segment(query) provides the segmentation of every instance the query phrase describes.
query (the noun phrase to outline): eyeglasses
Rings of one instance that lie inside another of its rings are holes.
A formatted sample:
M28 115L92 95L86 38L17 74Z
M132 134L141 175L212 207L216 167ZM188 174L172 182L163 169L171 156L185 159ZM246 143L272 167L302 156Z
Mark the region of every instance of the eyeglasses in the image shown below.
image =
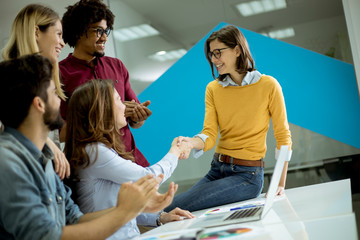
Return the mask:
M107 37L110 35L111 29L109 28L105 29L101 28L91 28L95 30L98 38L101 38L103 35L105 33Z
M219 59L221 56L221 51L227 49L231 47L225 47L227 48L222 48L213 50L213 51L208 53L209 60L210 58L211 60L213 55L216 59Z

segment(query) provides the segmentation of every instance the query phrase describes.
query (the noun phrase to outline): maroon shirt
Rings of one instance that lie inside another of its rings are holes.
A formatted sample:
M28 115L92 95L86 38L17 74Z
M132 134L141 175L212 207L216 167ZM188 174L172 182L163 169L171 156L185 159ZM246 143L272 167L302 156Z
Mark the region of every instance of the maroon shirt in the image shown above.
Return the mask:
M92 79L109 79L113 80L115 88L122 99L128 101L134 100L139 103L139 101L136 95L131 88L129 80L129 74L123 63L118 59L104 56L100 58L95 58L95 66L93 69L87 61L78 59L69 54L67 58L61 61L59 65L64 90L66 95L69 99L76 88L86 82ZM144 156L135 145L134 138L130 130L128 124L120 130L124 133L123 140L127 152L132 150L137 164L141 166L146 167L150 165ZM62 117L66 120L66 117L68 102L62 101L60 109Z

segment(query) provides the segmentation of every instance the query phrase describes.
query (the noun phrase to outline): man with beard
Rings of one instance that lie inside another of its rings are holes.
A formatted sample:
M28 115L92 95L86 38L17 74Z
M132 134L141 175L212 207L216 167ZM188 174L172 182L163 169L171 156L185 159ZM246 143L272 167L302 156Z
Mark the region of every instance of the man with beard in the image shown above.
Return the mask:
M120 130L123 134L123 140L127 152L133 152L137 164L146 167L150 164L136 146L133 136L129 128L129 125L133 128L137 128L141 127L146 119L151 115L151 111L146 107L150 104L150 100L141 104L131 88L129 80L129 74L123 63L118 59L104 56L105 46L114 23L114 15L106 5L100 0L81 0L75 4L68 7L62 18L64 42L74 49L73 53L59 63L63 86L65 93L69 99L75 89L80 85L92 79L109 79L113 80L115 88L126 106L126 110L125 114L129 124L124 127ZM67 106L67 102L62 101L61 106L61 115L66 120ZM65 132L63 128L59 138L63 141Z
M60 99L56 93L55 83L52 79L52 64L47 58L34 54L0 63L0 72L2 83L0 90L0 119L6 128L0 135L0 239L104 239L111 235L127 222L137 216L142 211L155 213L171 203L177 187L170 183L169 191L165 194L158 194L157 189L158 181L151 175L146 176L133 184L125 182L119 191L116 207L88 214L81 213L78 207L70 198L71 190L62 183L54 171L52 163L52 152L45 142L49 131L61 127L63 122L59 112Z

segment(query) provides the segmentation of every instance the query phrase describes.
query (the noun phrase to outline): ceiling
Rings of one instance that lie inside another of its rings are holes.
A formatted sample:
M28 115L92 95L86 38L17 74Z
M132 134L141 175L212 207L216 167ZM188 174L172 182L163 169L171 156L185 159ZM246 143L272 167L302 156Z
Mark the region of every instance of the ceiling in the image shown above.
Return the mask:
M242 17L235 9L236 3L246 2L246 0L144 0L123 0L123 2L135 9L153 24L166 30L168 34L175 38L180 42L189 47L200 39L221 21L231 23L243 28L257 32L263 29L271 28L275 29L289 26L293 26L315 21L344 15L342 4L342 0L287 0L288 8L248 17ZM117 1L119 0L110 0L110 4Z
M343 50L344 46L349 46L345 18L341 0L287 0L287 8L275 11L243 18L235 9L235 5L246 0L107 0L106 2L115 14L115 28L130 26L134 24L149 23L160 31L161 35L125 43L115 42L116 56L123 60L128 69L137 93L141 92L145 85L156 79L176 61L171 61L159 63L152 60L146 56L161 50L171 50L177 48L184 48L188 50L213 28L221 22L226 22L252 31L259 32L266 30L274 30L289 27L294 27L296 36L281 40L283 41L321 53L326 54L332 46L336 46L336 52L334 57L348 62L352 62L350 50ZM18 11L27 4L33 2L28 0L0 0L1 5L0 12L0 43L2 48L6 42L9 35L11 24ZM78 1L72 0L35 0L35 2L44 3L53 8L62 16L67 6ZM142 82L147 81L147 83L136 83L136 81ZM67 54L59 57L64 58Z

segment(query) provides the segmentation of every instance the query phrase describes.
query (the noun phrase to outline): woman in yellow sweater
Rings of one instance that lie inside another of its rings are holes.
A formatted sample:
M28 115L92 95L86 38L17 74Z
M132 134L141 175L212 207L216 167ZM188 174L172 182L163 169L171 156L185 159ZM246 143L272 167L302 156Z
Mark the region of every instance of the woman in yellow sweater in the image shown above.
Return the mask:
M251 55L247 41L239 29L233 26L226 26L221 29L212 33L205 43L205 53L211 67L214 80L207 85L205 99L205 118L202 132L193 137L178 137L178 142L185 141L190 142L195 150L195 157L200 156L203 152L213 148L219 138L209 173L187 191L175 197L173 202L166 210L168 211L176 207L193 211L257 197L261 193L263 186L263 170L264 164L263 160L266 152L266 136L269 128L270 118L272 121L278 150L283 144L288 146L287 158L278 188L277 194L283 194L286 180L288 162L291 156L291 136L287 119L284 99L281 87L274 77L260 74L255 68L255 63ZM220 75L215 78L214 67Z

